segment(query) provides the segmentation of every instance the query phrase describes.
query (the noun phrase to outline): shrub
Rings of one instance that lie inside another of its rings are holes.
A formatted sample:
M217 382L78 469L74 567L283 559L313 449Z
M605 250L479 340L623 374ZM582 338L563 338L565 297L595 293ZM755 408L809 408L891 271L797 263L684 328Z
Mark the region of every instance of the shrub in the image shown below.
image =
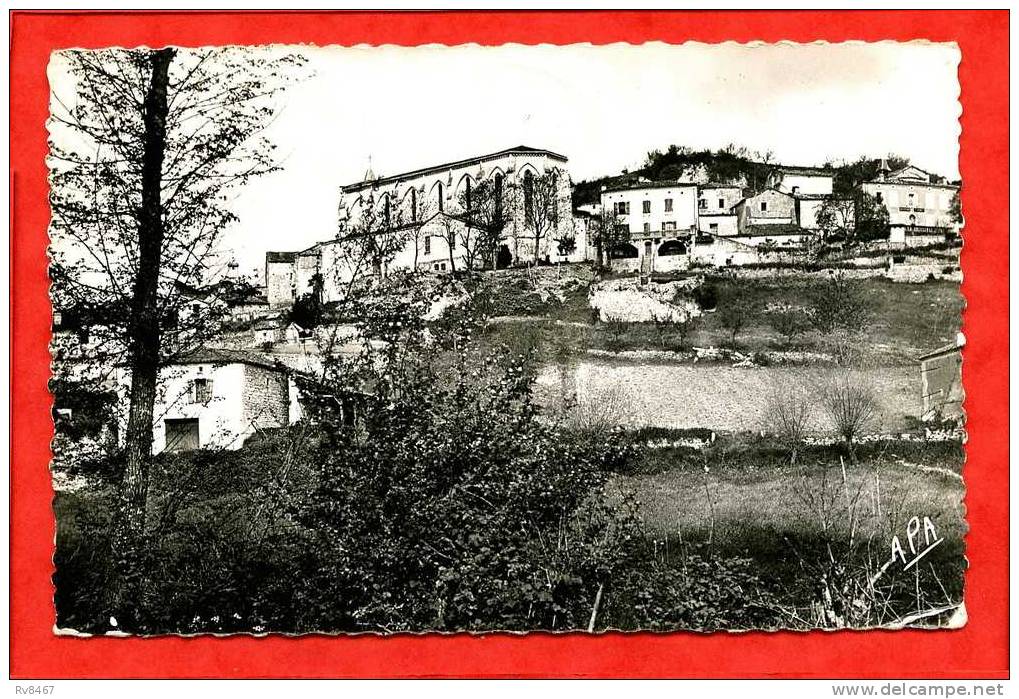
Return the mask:
M718 304L718 289L714 284L706 283L694 289L693 295L696 302L701 309L707 311L714 310Z

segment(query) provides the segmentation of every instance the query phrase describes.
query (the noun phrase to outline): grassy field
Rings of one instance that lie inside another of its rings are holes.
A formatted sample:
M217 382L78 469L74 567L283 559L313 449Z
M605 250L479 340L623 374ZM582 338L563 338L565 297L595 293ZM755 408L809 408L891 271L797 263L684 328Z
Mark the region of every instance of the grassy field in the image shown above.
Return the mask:
M823 572L818 566L833 548L846 561L845 568L875 569L890 558L892 537L899 536L909 558L907 524L911 517L929 517L944 541L911 570L898 563L889 567L882 580L895 593L894 614L907 615L920 609L951 605L962 599L965 524L964 520L961 445L952 442L930 443L887 442L861 448L859 463L842 465L835 450L817 447L800 454L797 465L790 465L785 453L751 445L717 445L703 452L683 448L655 450L645 456L641 473L617 476L613 483L616 493L629 492L636 498L649 535L657 538L678 557L690 547L707 548L719 555L752 559L764 580L777 589L787 589L791 598L801 598Z
M684 338L673 328L657 328L651 323L600 323L593 320L583 276L577 276L578 283L563 292L561 300L543 301L518 271L515 283L499 282L497 287L501 300L493 315L509 316L505 322L490 325L485 331L487 342L537 346L541 358L583 353L588 348L608 350L659 350L676 351L697 347L724 347L730 344L730 333L722 324L720 312L709 312L696 319ZM859 341L859 363L868 366L897 366L914 364L918 356L951 342L960 326L964 302L957 284L945 281L931 281L920 284L893 283L880 277L851 281L873 309L873 319ZM791 349L822 353L828 349L823 335L812 330L800 336L792 346L786 346L764 309L780 305L807 306L823 281L809 276L786 276L769 279L733 279L708 276L704 283L713 285L723 300L735 284L747 289L757 308L737 337L737 348L748 353Z

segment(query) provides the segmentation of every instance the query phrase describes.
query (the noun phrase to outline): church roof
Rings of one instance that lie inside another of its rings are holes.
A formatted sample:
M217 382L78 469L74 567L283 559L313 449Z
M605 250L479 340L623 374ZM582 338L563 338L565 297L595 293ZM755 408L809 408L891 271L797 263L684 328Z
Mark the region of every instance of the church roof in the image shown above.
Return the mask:
M473 166L491 160L510 155L544 155L566 163L568 159L564 156L548 150L521 145L493 153L434 165L389 176L370 179L342 186L342 192L350 192L357 191L369 186L377 186L432 173L441 173L450 170ZM366 174L366 178L372 174L370 170Z

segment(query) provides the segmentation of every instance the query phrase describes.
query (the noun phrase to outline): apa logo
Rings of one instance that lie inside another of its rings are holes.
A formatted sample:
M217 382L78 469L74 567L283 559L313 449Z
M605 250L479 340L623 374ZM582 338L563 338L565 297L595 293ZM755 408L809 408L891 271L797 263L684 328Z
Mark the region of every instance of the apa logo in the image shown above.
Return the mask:
M908 547L911 559L907 561L907 554L898 536L894 536L891 543L891 554L892 560L901 560L905 571L914 566L944 540L938 534L933 521L925 515L921 521L919 517L913 516L907 524L906 533ZM922 543L923 548L919 549Z

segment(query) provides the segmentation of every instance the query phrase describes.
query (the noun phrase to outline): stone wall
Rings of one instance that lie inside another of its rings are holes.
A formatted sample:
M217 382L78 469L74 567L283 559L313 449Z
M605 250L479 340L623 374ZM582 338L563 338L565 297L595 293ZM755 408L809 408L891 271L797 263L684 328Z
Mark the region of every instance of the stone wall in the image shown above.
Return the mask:
M251 428L266 428L286 426L289 422L290 406L290 397L288 379L286 373L252 365L244 365L243 418L245 424Z

